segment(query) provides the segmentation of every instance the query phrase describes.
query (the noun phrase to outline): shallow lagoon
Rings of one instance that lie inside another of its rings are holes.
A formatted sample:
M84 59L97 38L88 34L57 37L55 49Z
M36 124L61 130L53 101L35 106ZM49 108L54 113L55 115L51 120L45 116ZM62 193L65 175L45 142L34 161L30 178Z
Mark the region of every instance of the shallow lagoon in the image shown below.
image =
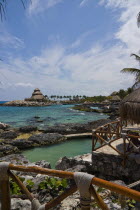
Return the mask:
M68 141L53 145L42 147L40 147L24 151L22 154L26 156L31 162L35 162L41 160L45 160L51 163L52 168L54 168L55 164L60 158L65 156L69 157L73 157L79 155L85 154L87 153L91 153L92 145L92 139L90 138L76 138L78 139L74 139L68 140Z

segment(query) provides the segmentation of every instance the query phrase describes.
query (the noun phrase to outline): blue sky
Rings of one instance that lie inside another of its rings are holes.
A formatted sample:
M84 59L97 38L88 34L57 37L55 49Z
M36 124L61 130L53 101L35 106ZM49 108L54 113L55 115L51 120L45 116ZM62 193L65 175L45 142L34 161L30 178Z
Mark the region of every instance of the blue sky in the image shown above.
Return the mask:
M7 3L6 14L6 20L0 23L0 58L4 61L0 62L1 80L0 88L1 94L0 100L6 100L23 99L30 96L34 88L40 88L44 94L71 95L79 94L82 95L107 95L114 91L123 88L127 88L133 84L134 78L129 75L124 75L120 73L121 69L127 67L139 67L135 59L130 57L131 52L136 53L140 50L140 29L137 28L136 21L136 17L140 8L140 0L129 1L113 0L75 0L71 1L65 0L32 0L32 3L26 3L26 9L24 10L20 1L12 1Z

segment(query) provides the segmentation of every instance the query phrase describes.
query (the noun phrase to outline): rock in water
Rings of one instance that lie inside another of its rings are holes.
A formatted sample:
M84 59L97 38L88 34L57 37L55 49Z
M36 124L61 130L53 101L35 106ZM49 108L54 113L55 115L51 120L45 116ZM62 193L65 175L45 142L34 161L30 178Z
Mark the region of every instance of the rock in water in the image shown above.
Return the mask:
M27 133L34 131L38 130L37 129L37 127L35 126L23 126L25 127L20 127L19 130L20 132Z
M6 131L2 133L1 132L0 137L3 139L13 139L17 137L18 135L17 131Z
M12 145L17 147L19 149L25 149L34 147L33 142L25 139L15 139L17 140L13 140L11 143Z
M9 125L4 123L0 122L0 129L4 130L10 127Z
M41 145L47 145L52 144L63 141L66 139L63 135L56 133L49 133L45 134L41 134L33 135L31 137L30 136L28 140L38 144Z

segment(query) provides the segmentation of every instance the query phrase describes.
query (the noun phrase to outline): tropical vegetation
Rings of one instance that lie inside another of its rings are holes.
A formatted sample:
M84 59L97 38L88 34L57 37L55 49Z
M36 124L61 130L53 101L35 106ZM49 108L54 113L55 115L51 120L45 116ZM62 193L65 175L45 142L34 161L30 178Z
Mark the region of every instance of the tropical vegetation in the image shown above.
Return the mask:
M135 77L135 82L133 86L132 87L132 88L136 88L140 82L140 69L134 68L125 68L120 71L123 73L129 73L134 75ZM135 54L131 54L131 56L135 56L136 60L140 62L140 56Z

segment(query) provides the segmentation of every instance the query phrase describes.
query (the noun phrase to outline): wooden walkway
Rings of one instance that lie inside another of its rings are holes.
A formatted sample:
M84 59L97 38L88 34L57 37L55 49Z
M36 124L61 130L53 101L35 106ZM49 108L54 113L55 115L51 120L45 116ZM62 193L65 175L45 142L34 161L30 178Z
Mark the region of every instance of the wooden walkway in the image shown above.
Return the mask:
M119 155L116 151L109 146L107 145L103 146L103 147L96 150L95 152L109 154L115 155ZM123 153L123 139L121 138L111 143L111 145L121 152ZM126 142L127 143L128 143L127 139Z
M81 138L88 137L92 137L92 133L82 133L78 134L69 134L64 136L68 139L73 138Z

